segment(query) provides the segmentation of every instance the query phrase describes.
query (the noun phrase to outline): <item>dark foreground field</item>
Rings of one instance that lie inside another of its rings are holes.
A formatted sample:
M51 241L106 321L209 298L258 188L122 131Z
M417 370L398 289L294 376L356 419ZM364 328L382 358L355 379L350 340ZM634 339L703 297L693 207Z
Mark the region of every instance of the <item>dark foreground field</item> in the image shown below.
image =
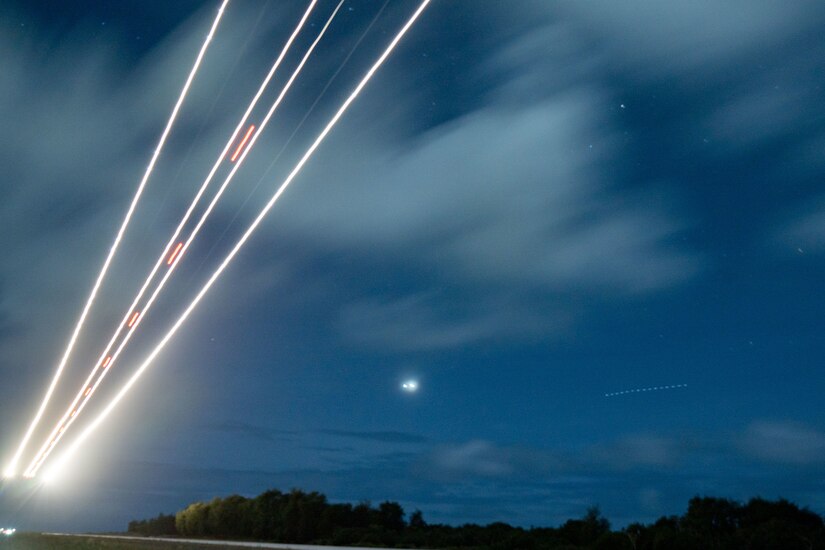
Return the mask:
M0 540L0 549L5 550L136 550L218 550L238 547L207 545L164 543L156 541L141 541L119 540L92 538L34 534L24 533Z

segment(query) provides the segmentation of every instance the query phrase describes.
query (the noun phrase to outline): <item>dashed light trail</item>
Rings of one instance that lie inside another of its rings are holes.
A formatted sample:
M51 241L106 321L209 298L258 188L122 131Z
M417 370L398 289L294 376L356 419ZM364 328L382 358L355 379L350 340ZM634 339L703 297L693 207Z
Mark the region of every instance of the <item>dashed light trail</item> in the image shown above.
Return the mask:
M609 393L604 394L605 397L610 397L629 394L673 389L684 388L689 386L686 384L677 384L675 385L670 385L651 387L633 389Z
M80 434L69 446L46 473L46 477L53 477L66 465L69 460L112 412L178 331L245 244L293 180L301 171L305 165L374 75L383 64L432 0L424 0L395 36L381 55L368 71L313 142L255 219L183 312L148 356L115 396L100 413Z
M134 196L85 305L41 404L12 459L3 471L4 477L11 477L15 475L19 460L42 417L63 372L90 310L109 268L158 158L175 121L216 30L223 16L228 0L223 0L207 36L199 52L152 156L142 179Z

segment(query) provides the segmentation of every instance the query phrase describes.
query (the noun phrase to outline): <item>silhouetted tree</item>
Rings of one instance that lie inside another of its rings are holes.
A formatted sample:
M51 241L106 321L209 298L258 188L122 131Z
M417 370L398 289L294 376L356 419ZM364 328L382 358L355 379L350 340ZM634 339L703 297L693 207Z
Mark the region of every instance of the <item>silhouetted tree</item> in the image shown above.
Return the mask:
M268 491L252 499L237 495L214 499L208 503L194 503L172 516L161 515L153 519L129 522L129 532L144 535L165 535L177 533L183 536L251 539L283 542L418 548L437 548L491 550L680 550L710 549L731 550L825 550L825 524L820 516L785 500L770 501L756 497L744 505L730 500L710 497L691 498L685 515L661 517L653 524L634 523L619 531L611 532L609 523L596 508L590 508L582 518L566 521L560 528L540 527L526 529L499 522L486 525L466 524L457 527L426 523L419 509L412 513L406 525L401 504L387 500L375 508L367 502L356 504L329 504L324 495L316 492L308 493L295 489L286 494L276 490Z

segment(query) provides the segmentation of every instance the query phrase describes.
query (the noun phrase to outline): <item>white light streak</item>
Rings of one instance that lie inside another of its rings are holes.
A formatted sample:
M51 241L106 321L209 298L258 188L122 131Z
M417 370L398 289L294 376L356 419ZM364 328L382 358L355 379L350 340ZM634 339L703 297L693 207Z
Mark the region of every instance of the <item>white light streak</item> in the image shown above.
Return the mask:
M125 325L131 329L122 343L109 362L108 367L112 365L151 306L158 291L152 297L140 316L137 323L128 324L130 316L151 284L158 271L166 259L171 267L161 282L160 289L198 231L194 232L185 245L176 245L174 254L167 259L169 252L192 214L220 166L225 162L227 154L232 146L283 60L317 4L317 0L311 0L302 17L282 49L223 149L164 249L146 280L124 316L96 364L72 403L44 443L27 468L25 474L31 477L53 447L53 441L61 438L60 429L68 420L70 424L84 407L105 375L105 370L92 387L91 385L98 371L100 363L107 355L120 335ZM243 156L221 188L224 189L231 177L243 162ZM79 407L77 405L84 397L86 398ZM198 230L208 213L201 220ZM217 200L214 199L209 211Z
M176 260L171 265L150 297L141 313L135 316L128 326L130 330L113 355L109 366L112 366L130 340L134 332L138 327L157 298L178 264L178 260L184 255L237 172L274 114L316 47L325 34L343 4L345 0L341 0L301 60L263 120L257 133L254 134L235 165L219 189L181 249ZM58 427L58 434L50 436L55 440L50 446L48 439L24 474L29 477L35 475L41 464L45 461L57 442L64 436ZM86 395L77 410L78 415L92 397L108 371L103 370L93 386L90 393ZM66 426L71 425L76 418L70 417L67 421L64 414L63 422L67 422Z
M656 391L673 389L684 388L689 386L686 384L678 384L674 385L669 385L653 387L640 388L627 390L617 392L607 393L603 395L606 397L610 397L629 394Z
M94 432L112 412L174 336L248 240L290 184L299 173L356 98L393 51L424 10L432 0L424 0L410 18L393 39L382 54L365 75L324 128L271 198L206 283L149 355L116 395L101 412L72 443L69 447L55 462L45 475L60 471L79 448Z
M229 0L223 0L217 15L196 59L154 152L114 241L74 330L61 360L40 407L6 470L14 474L17 464L42 416L49 402L79 335L105 276L153 169L177 116L209 45L219 24Z

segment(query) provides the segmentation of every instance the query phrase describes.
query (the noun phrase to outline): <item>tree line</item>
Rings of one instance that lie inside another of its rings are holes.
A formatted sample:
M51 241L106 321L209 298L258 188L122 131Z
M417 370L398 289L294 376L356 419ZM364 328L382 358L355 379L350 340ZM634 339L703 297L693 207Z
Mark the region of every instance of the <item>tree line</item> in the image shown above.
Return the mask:
M285 493L272 489L254 498L247 498L237 495L194 503L173 515L160 514L157 518L129 522L129 533L150 536L178 536L348 546L378 546L382 547L499 550L564 550L582 549L605 550L678 550L682 549L755 550L825 550L825 524L819 515L783 499L773 501L755 497L744 504L727 499L708 497L693 497L684 515L663 517L650 524L635 523L615 531L596 508L590 508L582 518L568 520L558 527L517 527L501 522L484 525L468 524L460 526L427 523L420 511L414 511L408 518L399 503L387 501L375 506L365 502L357 504L329 503L323 494L296 490Z

